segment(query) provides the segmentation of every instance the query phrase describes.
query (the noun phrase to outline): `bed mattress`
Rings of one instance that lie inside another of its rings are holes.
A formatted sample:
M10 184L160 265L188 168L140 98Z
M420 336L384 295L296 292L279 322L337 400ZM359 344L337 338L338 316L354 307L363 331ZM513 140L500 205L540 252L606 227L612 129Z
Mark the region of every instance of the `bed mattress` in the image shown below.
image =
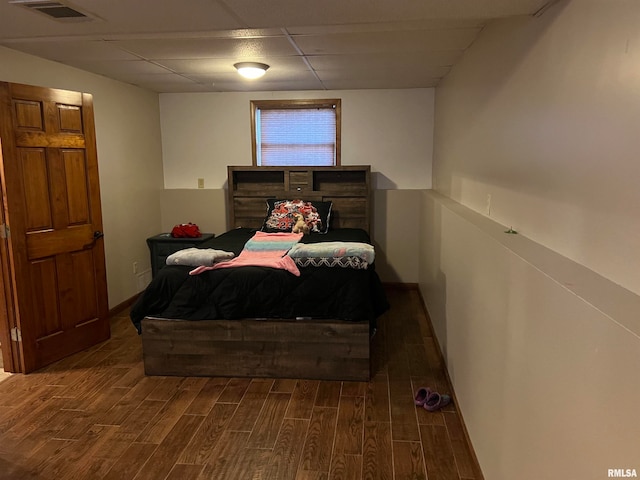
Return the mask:
M248 266L211 270L195 275L188 275L193 267L173 265L161 269L133 306L130 314L132 322L140 333L142 319L147 316L159 318L192 320L277 319L329 319L359 322L369 321L371 330L375 329L376 318L389 308L379 277L375 271L375 263L364 269L318 266L301 267L299 277L280 269ZM255 233L256 229L238 228L203 243L198 247L229 251L238 256L245 244ZM344 241L370 243L366 231L359 229L335 229L323 234L305 235L300 242L307 243Z

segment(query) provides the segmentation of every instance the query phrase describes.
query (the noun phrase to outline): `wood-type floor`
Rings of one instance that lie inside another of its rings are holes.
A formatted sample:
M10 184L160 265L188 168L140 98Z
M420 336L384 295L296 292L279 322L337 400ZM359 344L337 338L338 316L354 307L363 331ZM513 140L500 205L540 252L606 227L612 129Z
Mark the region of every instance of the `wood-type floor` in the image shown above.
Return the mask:
M283 379L146 377L143 371L140 341L125 312L112 319L112 339L30 375L14 375L0 384L0 480L126 479L307 480L404 480L425 480L482 479L467 442L454 404L434 414L413 405L414 390L425 385L444 393L451 393L417 290L388 288L391 310L379 319L379 329L374 342L374 355L378 362L373 379L369 383Z

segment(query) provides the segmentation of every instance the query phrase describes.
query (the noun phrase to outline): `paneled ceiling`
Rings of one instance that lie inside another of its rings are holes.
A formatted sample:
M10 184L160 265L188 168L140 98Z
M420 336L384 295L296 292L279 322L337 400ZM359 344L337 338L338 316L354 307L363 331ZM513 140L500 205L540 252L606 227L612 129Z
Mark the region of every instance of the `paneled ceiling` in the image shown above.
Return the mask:
M72 66L159 92L205 92L396 88L435 87L472 43L489 19L540 14L553 0L83 0L63 1L0 0L0 45ZM271 65L264 78L251 81L240 78L232 64L241 61L256 61ZM78 18L68 17L75 14L67 6L85 16Z

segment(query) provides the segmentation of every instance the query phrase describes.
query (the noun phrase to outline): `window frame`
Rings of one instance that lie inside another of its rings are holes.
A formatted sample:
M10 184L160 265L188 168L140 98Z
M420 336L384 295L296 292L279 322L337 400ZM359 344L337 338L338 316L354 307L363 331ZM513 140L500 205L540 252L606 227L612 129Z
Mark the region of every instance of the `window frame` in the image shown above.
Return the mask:
M336 138L335 161L335 166L341 166L341 99L294 99L290 100L250 100L251 120L251 136L252 158L252 166L263 167L263 165L257 165L256 111L259 109L263 110L268 109L301 109L326 108L330 107L334 109L336 114Z

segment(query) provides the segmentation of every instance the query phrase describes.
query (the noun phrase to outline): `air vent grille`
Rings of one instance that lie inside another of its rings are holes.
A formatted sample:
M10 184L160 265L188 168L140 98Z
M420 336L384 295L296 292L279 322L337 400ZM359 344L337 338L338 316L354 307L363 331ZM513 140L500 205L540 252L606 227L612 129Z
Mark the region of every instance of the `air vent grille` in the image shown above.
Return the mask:
M64 6L54 7L39 8L40 12L50 16L57 19L64 18L86 18L86 15L71 8Z
M82 11L74 7L69 4L56 1L30 0L9 0L9 3L14 5L23 7L35 12L40 13L58 21L92 21L97 19L97 17Z

